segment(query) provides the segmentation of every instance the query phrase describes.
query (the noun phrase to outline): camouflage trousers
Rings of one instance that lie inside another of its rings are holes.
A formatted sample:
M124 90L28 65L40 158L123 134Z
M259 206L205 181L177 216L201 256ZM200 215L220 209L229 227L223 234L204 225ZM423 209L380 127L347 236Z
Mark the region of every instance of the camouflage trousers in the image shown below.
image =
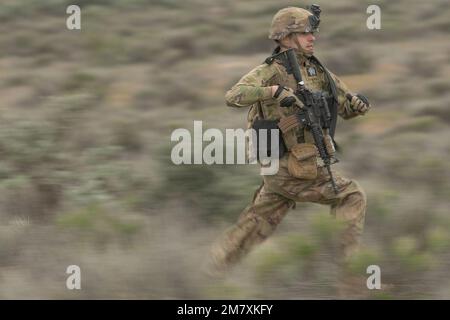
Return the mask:
M293 177L288 173L286 161L281 158L279 172L272 176L264 176L264 182L255 193L252 203L243 210L236 224L229 228L217 242L213 245L211 253L212 263L216 269L224 271L237 262L253 248L271 235L290 209L295 206L296 202L312 202L330 206L331 215L344 222L345 227L340 236L339 242L341 260L345 261L357 250L363 230L366 207L366 196L360 185L356 181L347 179L342 176L336 171L332 171L338 190L336 195L332 187L326 168L322 167L318 168L318 177L314 180L304 180Z

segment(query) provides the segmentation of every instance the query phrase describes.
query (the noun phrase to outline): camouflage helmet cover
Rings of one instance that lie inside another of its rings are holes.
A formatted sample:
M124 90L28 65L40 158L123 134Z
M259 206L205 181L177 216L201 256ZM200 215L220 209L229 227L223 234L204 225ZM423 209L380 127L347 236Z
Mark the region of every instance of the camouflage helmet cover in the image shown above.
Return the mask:
M282 9L277 12L273 18L269 34L269 39L280 40L292 33L297 32L313 32L318 31L319 17L313 14L309 11L305 9L294 7L288 7Z

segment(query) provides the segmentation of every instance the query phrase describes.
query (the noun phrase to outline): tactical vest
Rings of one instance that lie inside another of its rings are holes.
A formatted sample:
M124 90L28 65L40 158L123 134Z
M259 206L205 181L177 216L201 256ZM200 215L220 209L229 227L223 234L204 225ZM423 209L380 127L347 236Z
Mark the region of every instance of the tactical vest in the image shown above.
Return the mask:
M332 137L334 143L334 136L336 125L338 104L336 84L329 73L316 57L312 56L308 58L303 56L298 57L301 74L306 87L311 90L325 92L328 96L327 100L332 119L329 132L324 132ZM295 106L284 108L280 108L275 98L256 103L255 110L250 111L260 119L275 120L295 114L297 110ZM273 55L267 58L264 62L270 65L274 63L279 72L279 78L275 79L269 79L265 86L280 85L295 89L297 86L297 82L289 68L287 63L277 51L278 47ZM297 143L309 142L313 142L312 136L307 129L298 127L282 135L288 149ZM275 80L278 83L271 83Z

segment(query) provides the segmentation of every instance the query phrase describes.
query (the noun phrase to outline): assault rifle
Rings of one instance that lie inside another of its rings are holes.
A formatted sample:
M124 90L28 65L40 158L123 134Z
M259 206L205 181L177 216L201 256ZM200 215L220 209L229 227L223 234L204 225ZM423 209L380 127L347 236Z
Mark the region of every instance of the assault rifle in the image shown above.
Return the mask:
M329 153L326 144L322 129L330 129L331 116L326 97L322 92L313 92L306 87L301 77L300 68L293 49L288 49L285 53L290 68L297 82L297 87L294 94L303 102L303 106L297 106L299 109L297 113L297 117L300 123L305 127L310 130L321 159L328 172L334 192L337 194L338 190L334 179L332 173L330 166L339 161ZM280 104L281 107L289 107L293 105L295 101L295 97L290 97L293 99L285 98Z

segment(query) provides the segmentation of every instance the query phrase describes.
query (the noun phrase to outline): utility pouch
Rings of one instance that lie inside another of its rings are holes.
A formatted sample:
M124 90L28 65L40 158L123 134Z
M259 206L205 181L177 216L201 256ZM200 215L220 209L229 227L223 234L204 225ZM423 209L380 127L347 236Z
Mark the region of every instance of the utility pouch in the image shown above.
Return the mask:
M297 178L302 179L309 180L313 180L317 178L318 171L317 166L317 154L318 152L316 147L314 144L306 143L301 143L293 146L290 151L288 159L288 170L291 175Z
M296 128L303 127L298 118L296 114L294 114L289 116L281 118L278 124L278 126L283 133L285 134L289 131Z
M279 139L278 143L279 149L279 158L283 157L287 150L287 149L283 140L282 133L278 126L278 120L273 120L257 119L253 122L252 127L256 132L256 140L257 159L260 160L259 158L260 150L262 150L262 154L270 157L272 153L271 139L271 130L274 129L278 130L279 134ZM262 129L266 129L266 133L261 133L261 136L265 135L266 139L265 144L260 138L260 133Z

